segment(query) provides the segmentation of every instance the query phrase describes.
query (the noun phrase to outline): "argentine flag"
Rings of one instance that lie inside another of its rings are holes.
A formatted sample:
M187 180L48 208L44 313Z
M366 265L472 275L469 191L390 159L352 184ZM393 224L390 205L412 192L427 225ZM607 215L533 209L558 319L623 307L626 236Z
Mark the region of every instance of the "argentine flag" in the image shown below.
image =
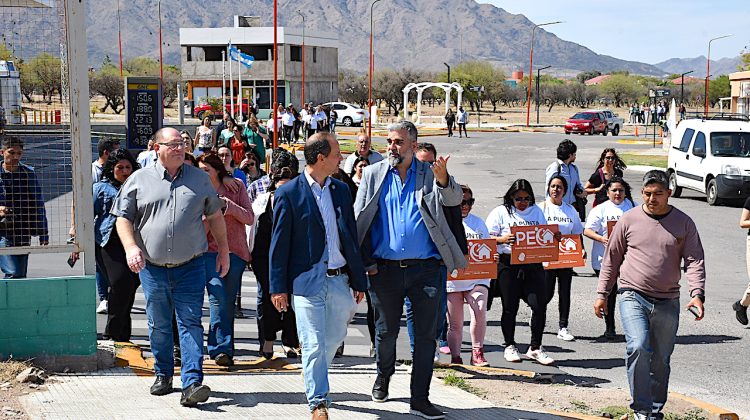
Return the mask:
M254 61L254 57L247 54L241 52L234 46L230 42L229 47L229 53L230 59L238 62L244 65L245 67L250 68L252 67Z

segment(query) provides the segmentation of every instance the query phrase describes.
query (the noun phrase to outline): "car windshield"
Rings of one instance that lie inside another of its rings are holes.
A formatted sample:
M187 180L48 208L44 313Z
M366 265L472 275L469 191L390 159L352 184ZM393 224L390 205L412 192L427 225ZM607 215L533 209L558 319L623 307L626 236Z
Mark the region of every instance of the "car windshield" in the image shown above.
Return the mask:
M579 119L590 120L594 118L594 114L590 113L578 113L571 117L571 119Z
M710 138L711 144L711 153L713 156L734 157L750 157L750 133L742 132L716 132L711 134Z

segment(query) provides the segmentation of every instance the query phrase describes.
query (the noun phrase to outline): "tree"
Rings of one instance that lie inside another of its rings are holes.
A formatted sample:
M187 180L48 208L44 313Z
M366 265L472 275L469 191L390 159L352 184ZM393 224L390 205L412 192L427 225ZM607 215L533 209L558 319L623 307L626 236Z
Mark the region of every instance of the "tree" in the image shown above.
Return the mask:
M395 71L391 69L384 69L376 72L373 76L373 96L385 102L389 110L392 110L394 116L400 112L406 104L403 103L403 89L408 84L423 81L424 77L422 73L411 69L403 69L399 71Z
M100 112L104 112L108 107L117 114L121 113L125 107L125 94L124 79L120 76L119 69L110 64L102 66L97 72L90 73L89 80L90 90L104 97L106 102L104 107Z
M363 107L366 107L368 96L368 80L366 75L357 72L353 70L343 69L339 73L339 94L342 100L346 102L357 104Z
M132 76L146 76L159 77L161 74L161 69L158 61L149 57L142 56L128 60L123 63L123 71L127 71ZM164 65L164 74L162 82L162 101L165 108L173 104L177 97L177 90L176 85L182 80L180 67L172 65ZM107 55L102 66L102 67L109 66L115 67Z
M619 74L614 74L603 81L599 85L599 90L603 96L608 97L614 101L615 107L619 107L624 103L636 100L642 91L636 79L626 74L618 73Z
M740 57L741 61L739 65L738 66L738 70L741 71L746 71L750 70L750 51L743 51Z
M709 93L708 97L710 106L713 107L718 103L720 98L726 97L730 97L730 83L728 75L722 75L709 82Z
M4 42L3 44L0 44L0 60L8 61L12 61L16 59L13 53Z
M482 99L493 98L498 98L504 94L504 86L505 75L503 71L495 67L490 63L483 61L469 61L458 64L452 72L453 79L464 87L464 92L463 99L469 102L472 110L476 107L481 110L478 92L469 91L468 87L473 86L484 86L485 90L482 95Z

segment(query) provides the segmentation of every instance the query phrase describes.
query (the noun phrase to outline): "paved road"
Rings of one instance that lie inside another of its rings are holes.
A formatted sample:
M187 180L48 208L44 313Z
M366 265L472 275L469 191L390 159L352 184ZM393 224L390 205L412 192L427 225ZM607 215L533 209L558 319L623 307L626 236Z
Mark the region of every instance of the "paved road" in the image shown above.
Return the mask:
M710 207L696 194L688 192L685 198L674 199L672 203L693 217L697 224L705 247L708 277L707 290L707 318L700 322L693 322L689 316L683 316L676 348L673 356L671 390L690 395L735 411L742 417L750 417L750 403L745 394L745 385L750 382L750 375L745 368L750 357L750 349L743 345L749 331L737 323L730 306L743 290L748 281L745 266L745 233L738 228L740 208L724 207ZM422 140L433 142L441 154L451 154L450 171L460 182L470 184L477 199L474 212L482 218L501 202L501 197L514 179L522 177L532 182L538 199L543 195L544 169L555 157L556 146L563 137L559 134L523 133L494 134L486 133L473 134L469 139L427 137ZM592 306L595 295L595 280L589 267L576 270L583 275L574 279L570 326L572 333L578 337L577 341L568 343L557 339L557 298L550 305L544 346L558 362L557 366L565 372L577 377L576 382L587 381L605 387L627 388L623 359L624 342L602 343L595 340L603 333L603 322L592 315ZM621 150L650 149L650 146L618 144L612 137L592 136L574 136L579 149L577 163L584 176L593 171L594 164L603 147L611 146ZM30 275L39 276L71 275L76 270L69 270L62 255L49 256L31 255ZM500 304L489 313L488 343L489 359L494 365L502 365L502 335L499 328ZM350 330L353 335L347 342L352 354L365 355L369 349L366 329L360 317ZM255 347L255 319L240 321L240 355L250 357ZM525 307L519 312L518 343L527 343L529 339L528 325L530 311ZM247 273L243 291L246 302L255 299L251 276ZM134 315L138 338L143 339L145 318L142 313ZM626 170L626 179L635 186L642 174ZM407 351L401 343L399 357L409 357ZM534 367L528 362L524 362L520 368ZM140 298L135 307L143 308Z

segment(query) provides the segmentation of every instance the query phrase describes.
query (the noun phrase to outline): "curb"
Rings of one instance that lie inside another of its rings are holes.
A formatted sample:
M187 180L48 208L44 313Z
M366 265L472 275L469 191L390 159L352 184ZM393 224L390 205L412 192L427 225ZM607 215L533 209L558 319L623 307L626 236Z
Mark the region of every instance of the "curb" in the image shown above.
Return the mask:
M669 396L675 398L688 402L704 410L709 413L708 420L739 420L739 416L735 413L717 406L685 395L670 391Z
M604 417L583 414L579 413L566 412L551 410L546 411L541 411L540 413L548 414L560 417L566 419L590 420L600 420L604 418Z
M451 369L461 368L470 371L477 371L502 374L532 378L532 379L542 375L532 371L528 371L493 367L479 367L471 365L466 365L437 363L433 366L440 368Z

